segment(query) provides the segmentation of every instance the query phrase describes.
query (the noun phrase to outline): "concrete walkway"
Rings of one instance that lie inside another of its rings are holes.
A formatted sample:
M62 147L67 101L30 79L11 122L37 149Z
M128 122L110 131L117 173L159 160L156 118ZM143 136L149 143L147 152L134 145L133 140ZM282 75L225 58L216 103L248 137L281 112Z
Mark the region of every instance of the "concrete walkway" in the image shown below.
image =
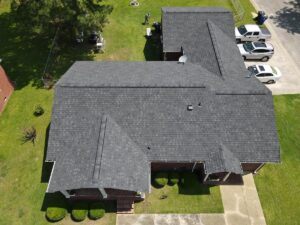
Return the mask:
M250 174L243 177L244 185L242 186L231 185L221 186L221 192L224 209L224 214L133 214L129 215L121 214L117 215L117 225L266 225L266 224L255 185L252 174Z
M217 225L221 224L224 225L225 221L224 214L137 214L127 215L121 214L123 215L117 215L117 225Z
M244 185L240 186L236 185L221 186L221 194L223 203L226 225L266 225L265 219L256 188L252 174L250 174L243 177Z
M271 44L272 43L275 49L275 54L268 62L262 64L268 64L272 66L277 66L282 73L282 77L276 84L266 85L274 95L283 94L291 94L300 93L300 22L299 24L300 16L300 2L296 0L281 1L283 0L272 0L272 2L265 0L251 0L252 3L257 10L264 10L269 17L265 24L272 34ZM263 62L248 61L245 65L259 64Z

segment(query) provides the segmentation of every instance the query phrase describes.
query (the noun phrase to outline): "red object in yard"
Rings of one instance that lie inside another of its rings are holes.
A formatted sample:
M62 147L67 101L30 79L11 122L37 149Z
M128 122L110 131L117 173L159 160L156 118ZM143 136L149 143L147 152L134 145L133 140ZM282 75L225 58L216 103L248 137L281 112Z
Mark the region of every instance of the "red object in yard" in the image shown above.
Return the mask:
M13 85L7 76L3 68L0 65L0 112L2 112L8 100L14 89Z

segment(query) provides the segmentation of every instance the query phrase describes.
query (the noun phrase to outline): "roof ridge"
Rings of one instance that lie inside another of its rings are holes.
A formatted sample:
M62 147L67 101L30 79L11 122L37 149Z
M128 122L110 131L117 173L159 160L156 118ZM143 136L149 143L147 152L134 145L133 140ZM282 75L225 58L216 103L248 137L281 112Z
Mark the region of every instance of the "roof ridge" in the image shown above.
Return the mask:
M220 73L222 77L226 74L222 59L221 58L221 57L218 44L216 38L214 31L213 25L214 26L216 26L212 21L208 19L207 21L207 25L208 27L209 33L211 37L212 42L215 54L216 54L216 58L218 63L218 68L219 66Z
M108 118L108 116L104 115L103 115L101 119L99 133L98 141L97 146L97 150L95 160L93 175L92 181L94 182L98 181L98 180L100 176L101 165L103 149L104 145L105 136L106 126Z
M173 86L153 85L149 86L143 85L145 86L141 85L137 86L138 85L130 86L132 85L124 86L119 86L111 85L113 86L108 85L96 86L86 85L88 86L70 85L56 85L56 87L67 88L207 88L207 85L198 85L180 86L180 84L177 86L173 85Z

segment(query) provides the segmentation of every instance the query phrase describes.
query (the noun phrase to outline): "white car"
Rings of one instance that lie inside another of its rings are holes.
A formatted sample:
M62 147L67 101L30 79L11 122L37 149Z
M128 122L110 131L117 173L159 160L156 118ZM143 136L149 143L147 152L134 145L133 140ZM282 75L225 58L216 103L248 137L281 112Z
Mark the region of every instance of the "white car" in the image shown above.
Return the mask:
M250 76L254 76L258 78L261 82L265 83L270 84L274 83L279 80L282 75L278 68L267 65L253 65L248 67L249 73L250 71Z
M270 39L271 38L271 34L268 29L259 27L258 25L254 24L245 24L247 25L242 25L238 27L235 28L235 35L237 43L251 41L259 41L263 42Z
M245 61L247 59L260 60L265 62L267 61L273 56L274 52L274 48L270 43L264 42L248 42L240 44L237 45L241 54Z

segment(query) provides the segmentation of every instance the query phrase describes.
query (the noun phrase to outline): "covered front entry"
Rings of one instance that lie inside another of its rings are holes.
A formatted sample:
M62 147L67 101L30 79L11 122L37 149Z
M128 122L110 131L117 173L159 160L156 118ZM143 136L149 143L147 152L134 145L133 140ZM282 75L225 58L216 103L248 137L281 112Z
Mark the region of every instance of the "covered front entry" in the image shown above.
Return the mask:
M154 162L152 163L151 164L151 171L152 175L157 172L165 171L167 172L171 171L182 172L191 172L196 173L199 177L200 180L205 184L211 185L230 184L242 184L242 175L240 174L236 174L232 172L224 172L206 173L204 163L200 162L192 162L194 163L186 162L179 163L177 162L166 162L168 163L162 162Z

